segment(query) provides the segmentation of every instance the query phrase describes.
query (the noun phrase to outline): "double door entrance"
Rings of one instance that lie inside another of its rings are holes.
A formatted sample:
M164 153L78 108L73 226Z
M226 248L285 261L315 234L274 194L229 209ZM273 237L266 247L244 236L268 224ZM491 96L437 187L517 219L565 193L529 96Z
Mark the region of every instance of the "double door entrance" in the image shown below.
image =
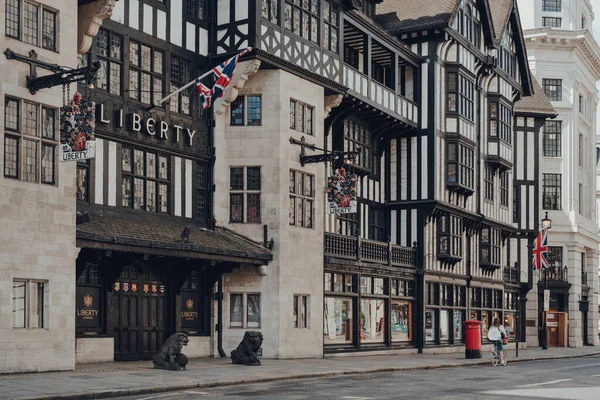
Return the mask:
M114 361L149 360L156 354L168 335L168 318L169 314L166 270L158 268L146 268L135 265L125 267L120 276L113 284L112 290L113 296L112 314L115 350Z

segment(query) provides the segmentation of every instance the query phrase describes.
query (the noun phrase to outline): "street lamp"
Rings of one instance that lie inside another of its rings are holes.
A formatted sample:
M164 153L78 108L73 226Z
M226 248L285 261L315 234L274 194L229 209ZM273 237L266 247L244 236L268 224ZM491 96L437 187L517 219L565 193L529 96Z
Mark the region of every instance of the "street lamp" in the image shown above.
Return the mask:
M541 225L543 229L547 229L551 228L552 220L548 217L548 213L546 210L545 215L545 216L541 221Z

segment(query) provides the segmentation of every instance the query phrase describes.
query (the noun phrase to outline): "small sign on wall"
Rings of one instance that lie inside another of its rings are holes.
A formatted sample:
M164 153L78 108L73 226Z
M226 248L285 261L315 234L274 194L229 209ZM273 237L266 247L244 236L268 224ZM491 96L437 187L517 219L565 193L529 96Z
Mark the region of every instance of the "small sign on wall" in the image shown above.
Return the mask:
M544 311L548 311L549 310L550 296L550 290L544 290Z
M99 287L79 286L76 289L76 328L101 328L101 307L102 301Z

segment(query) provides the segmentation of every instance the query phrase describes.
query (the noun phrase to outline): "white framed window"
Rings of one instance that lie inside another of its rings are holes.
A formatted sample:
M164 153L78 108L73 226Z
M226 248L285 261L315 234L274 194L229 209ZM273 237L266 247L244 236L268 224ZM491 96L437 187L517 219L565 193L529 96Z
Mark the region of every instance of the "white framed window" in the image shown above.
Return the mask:
M5 7L5 34L10 37L17 39L32 45L53 51L57 50L56 42L57 40L57 16L58 12L40 4L28 1L14 0L7 0Z
M230 293L230 328L260 328L261 324L261 293Z
M306 104L290 98L290 129L305 133L309 135L314 135L314 107L310 106Z
M293 310L293 314L294 328L309 328L309 315L310 299L310 295L298 294L294 295Z
M13 282L12 304L13 318L13 329L41 329L46 328L46 303L45 305L47 281L43 281L26 279L15 279Z

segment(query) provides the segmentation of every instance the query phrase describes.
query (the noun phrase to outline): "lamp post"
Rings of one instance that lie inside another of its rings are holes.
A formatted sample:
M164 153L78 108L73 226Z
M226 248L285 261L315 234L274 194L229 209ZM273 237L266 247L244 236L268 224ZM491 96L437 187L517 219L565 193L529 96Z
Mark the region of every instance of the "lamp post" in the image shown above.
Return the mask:
M543 309L543 319L542 348L543 350L547 350L547 313L545 307ZM552 224L552 220L548 217L548 213L546 210L545 216L541 221L541 227L544 229L550 229ZM544 293L547 289L547 275L548 271L546 267L544 267Z

